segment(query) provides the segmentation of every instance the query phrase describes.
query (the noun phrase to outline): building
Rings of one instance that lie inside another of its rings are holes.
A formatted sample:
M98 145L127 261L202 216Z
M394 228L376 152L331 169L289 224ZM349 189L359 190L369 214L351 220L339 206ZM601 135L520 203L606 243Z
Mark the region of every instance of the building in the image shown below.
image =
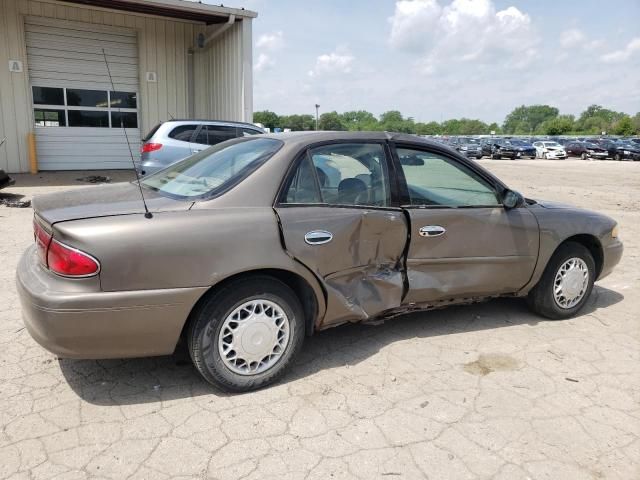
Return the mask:
M38 170L57 170L131 168L128 140L134 155L138 155L141 137L159 122L174 118L194 118L252 121L252 19L258 15L251 11L180 0L0 0L0 140L7 139L0 147L0 169L13 173L30 171L30 134L34 133Z

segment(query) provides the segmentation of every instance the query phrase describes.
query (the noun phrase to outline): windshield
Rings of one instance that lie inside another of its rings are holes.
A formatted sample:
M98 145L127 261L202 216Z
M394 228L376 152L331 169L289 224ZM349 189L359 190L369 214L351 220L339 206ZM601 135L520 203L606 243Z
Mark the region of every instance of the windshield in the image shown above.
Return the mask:
M544 142L544 146L547 147L561 147L561 145L559 143L555 142Z
M223 192L236 185L269 159L283 145L282 141L269 138L249 138L232 140L217 145L195 155L186 158L152 175L142 178L140 182L143 186L175 198L191 198L209 197Z

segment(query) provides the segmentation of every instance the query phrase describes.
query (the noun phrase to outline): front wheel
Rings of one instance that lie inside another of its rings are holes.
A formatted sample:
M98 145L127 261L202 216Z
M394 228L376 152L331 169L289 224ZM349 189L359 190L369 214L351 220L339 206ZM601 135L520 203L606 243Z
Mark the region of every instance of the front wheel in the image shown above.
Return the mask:
M616 153L614 157L615 160L617 161L621 161L622 159L621 155L618 153Z
M566 242L559 247L549 261L541 278L538 283L529 293L527 299L529 306L534 312L551 319L563 319L572 317L585 305L592 290L596 274L595 262L589 250L581 244L574 242Z
M195 367L207 381L224 391L240 392L254 390L273 383L282 376L301 347L304 339L304 316L299 300L289 287L275 278L264 276L257 276L234 281L211 294L193 313L188 334L188 346Z
M586 152L583 152L581 155L581 159L583 160L587 160L588 156Z

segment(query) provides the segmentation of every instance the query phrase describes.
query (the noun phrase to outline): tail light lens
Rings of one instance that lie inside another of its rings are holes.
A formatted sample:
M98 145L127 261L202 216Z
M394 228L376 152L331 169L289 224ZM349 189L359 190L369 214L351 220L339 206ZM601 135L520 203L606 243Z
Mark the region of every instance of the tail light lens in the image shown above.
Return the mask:
M52 237L35 219L33 223L34 229L34 235L37 251L38 256L41 262L45 266L47 266L47 254Z
M98 273L99 267L97 260L85 253L67 246L55 240L52 240L48 251L47 258L49 268L54 272L60 275L67 276L89 276Z
M159 143L146 143L142 145L141 149L141 153L146 153L156 151L162 148L163 145Z
M100 268L99 262L91 256L81 251L65 245L53 239L51 234L44 229L38 222L34 220L34 234L38 256L43 266L48 268L55 273L61 275L71 277L82 277L95 275L99 272Z

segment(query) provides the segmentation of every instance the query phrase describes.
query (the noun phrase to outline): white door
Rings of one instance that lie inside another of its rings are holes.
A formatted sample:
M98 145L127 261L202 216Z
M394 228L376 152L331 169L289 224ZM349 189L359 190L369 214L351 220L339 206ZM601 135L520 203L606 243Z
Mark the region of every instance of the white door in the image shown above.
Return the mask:
M68 170L132 168L131 153L137 160L139 156L140 134L139 128L138 63L137 37L134 30L124 28L37 17L25 17L25 30L30 81L32 92L38 160L40 170Z

